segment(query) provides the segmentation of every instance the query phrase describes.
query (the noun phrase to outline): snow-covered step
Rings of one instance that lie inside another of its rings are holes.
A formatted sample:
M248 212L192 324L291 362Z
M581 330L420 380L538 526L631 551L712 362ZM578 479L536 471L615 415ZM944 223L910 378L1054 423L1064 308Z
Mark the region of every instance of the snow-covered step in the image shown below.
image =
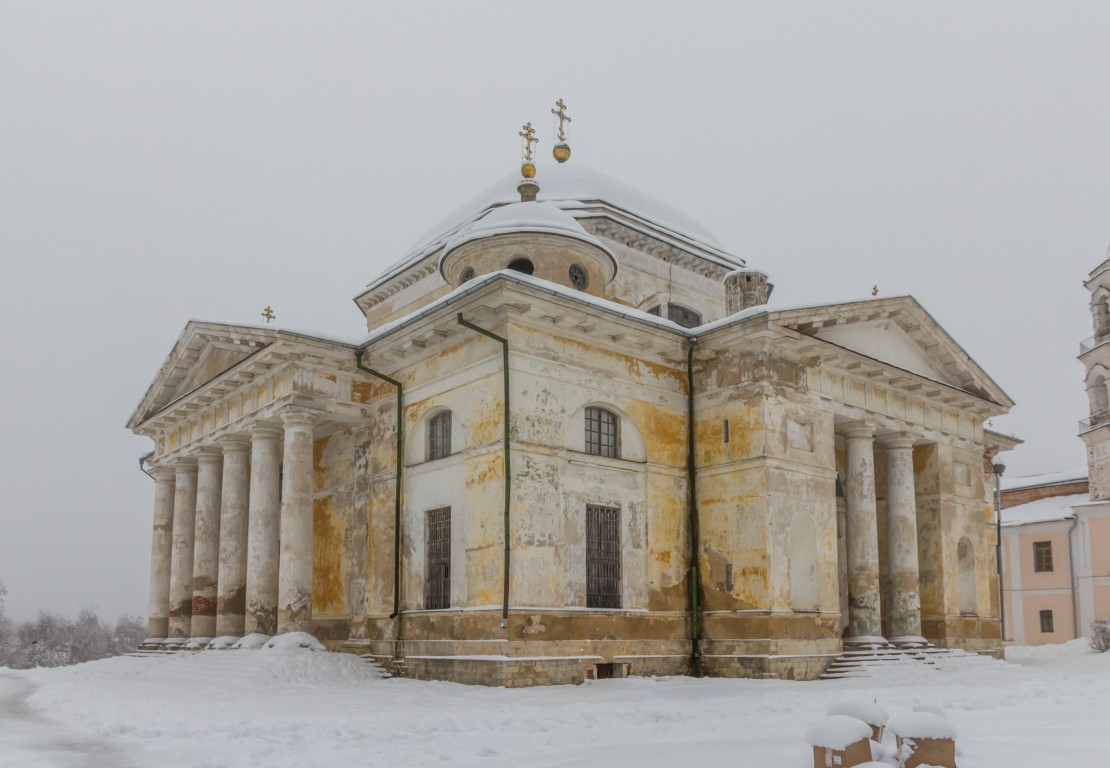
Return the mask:
M358 657L377 672L380 679L387 679L393 676L379 661L374 655L366 653L368 654L359 654Z

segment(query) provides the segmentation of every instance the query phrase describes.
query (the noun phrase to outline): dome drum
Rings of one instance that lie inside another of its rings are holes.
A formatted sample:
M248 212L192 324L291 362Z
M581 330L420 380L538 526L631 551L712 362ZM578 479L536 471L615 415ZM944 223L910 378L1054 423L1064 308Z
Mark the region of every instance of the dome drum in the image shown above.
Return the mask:
M507 269L511 269L597 296L604 296L604 289L616 275L616 262L606 250L583 240L558 234L535 232L518 232L496 235L466 242L446 252L440 262L441 276L454 288L472 277Z

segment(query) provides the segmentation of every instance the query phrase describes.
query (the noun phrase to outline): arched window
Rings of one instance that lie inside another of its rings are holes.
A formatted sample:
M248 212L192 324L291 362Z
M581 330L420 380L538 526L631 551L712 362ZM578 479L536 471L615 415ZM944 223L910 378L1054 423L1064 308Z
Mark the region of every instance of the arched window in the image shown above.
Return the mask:
M533 274L535 268L533 262L529 259L521 257L513 260L508 264L508 269L529 275Z
M977 606L975 560L974 550L969 538L965 536L960 539L957 552L958 562L958 575L957 588L960 613L965 614L975 615L978 613Z
M451 454L451 411L445 410L432 416L427 420L426 447L426 459L429 461L444 458Z
M701 325L701 315L693 310L687 308L680 305L671 303L667 308L667 315L668 319L686 328L692 328Z
M585 447L586 453L610 458L620 458L619 417L609 410L595 406L588 406L585 413Z
M1104 296L1094 304L1094 321L1096 337L1101 339L1110 333L1110 309L1107 298Z
M1095 416L1104 412L1110 407L1110 399L1104 376L1098 373L1088 386L1088 393L1090 402L1091 414Z

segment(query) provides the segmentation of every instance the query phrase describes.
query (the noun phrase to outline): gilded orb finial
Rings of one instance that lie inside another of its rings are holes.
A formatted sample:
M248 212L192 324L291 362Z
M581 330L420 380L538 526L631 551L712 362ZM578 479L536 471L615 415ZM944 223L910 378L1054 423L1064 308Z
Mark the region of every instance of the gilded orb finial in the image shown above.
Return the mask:
M533 160L532 144L540 142L535 135L535 130L528 121L518 134L523 140L523 152L521 172L524 179L533 179L536 173L536 169Z
M556 108L549 110L558 121L557 133L558 143L552 148L553 156L559 164L566 162L569 158L571 153L569 145L566 142L565 124L573 121L565 112L566 108L564 101L560 98L556 103Z

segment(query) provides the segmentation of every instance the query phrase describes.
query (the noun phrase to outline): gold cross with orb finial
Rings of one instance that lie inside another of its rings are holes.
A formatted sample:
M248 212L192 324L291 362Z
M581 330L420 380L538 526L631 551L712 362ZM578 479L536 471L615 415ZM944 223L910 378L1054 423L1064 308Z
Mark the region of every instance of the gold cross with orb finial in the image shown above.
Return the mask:
M269 305L268 304L260 315L265 318L266 322L269 323L277 317Z
M535 131L530 122L523 125L523 130L517 134L524 139L525 147L524 157L527 162L531 162L533 158L532 151L532 143L539 143L539 139L535 137Z
M564 127L564 122L572 122L572 120L565 112L566 106L561 98L556 103L557 109L550 110L553 115L556 115L559 121L558 138L560 141L565 142L566 138Z

